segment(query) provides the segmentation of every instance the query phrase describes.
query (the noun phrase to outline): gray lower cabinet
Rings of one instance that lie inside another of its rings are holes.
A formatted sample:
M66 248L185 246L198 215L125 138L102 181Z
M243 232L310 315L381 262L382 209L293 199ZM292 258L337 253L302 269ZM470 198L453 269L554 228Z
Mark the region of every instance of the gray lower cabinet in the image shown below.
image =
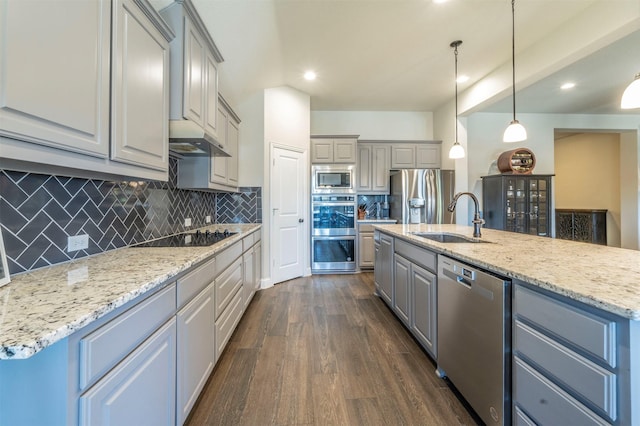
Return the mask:
M522 422L523 417L539 425L568 424L592 425L609 424L632 424L629 403L630 394L628 388L629 360L624 351L618 350L622 340L628 338L628 321L560 297L541 293L523 285L516 285L514 289L513 318L513 390L514 422Z
M395 302L394 309L397 314L422 345L435 359L437 355L437 297L436 288L437 280L435 275L437 260L437 254L399 239L395 239L394 244L395 253L394 258Z
M111 425L116 426L128 424L158 426L175 424L176 336L176 320L172 318L88 391L79 398L79 425Z
M390 306L393 306L393 255L394 251L393 247L394 241L393 237L375 230L374 235L374 240L376 245L375 250L375 260L374 279L377 292Z
M248 306L260 285L261 275L261 238L260 231L256 231L243 239L243 283L244 295L243 297L245 309Z
M11 384L11 392L3 392L0 401L0 426L17 425L182 425L187 417L246 308L243 287L243 271L247 271L254 293L260 278L260 231L256 231L182 274L175 281L164 284L150 294L143 295L27 359L0 361L0 381ZM243 245L252 260L243 264Z

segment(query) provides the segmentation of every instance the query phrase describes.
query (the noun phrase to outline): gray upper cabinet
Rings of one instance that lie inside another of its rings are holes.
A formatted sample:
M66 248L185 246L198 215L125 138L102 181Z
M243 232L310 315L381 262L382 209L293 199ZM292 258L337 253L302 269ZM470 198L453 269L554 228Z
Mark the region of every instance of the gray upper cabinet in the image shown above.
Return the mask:
M222 96L220 94L217 113L217 120L219 129L217 137L220 143L224 145L226 151L232 156L228 157L212 156L203 156L185 157L178 162L178 187L184 189L204 189L237 192L238 184L238 163L240 119Z
M353 136L346 136L341 138L335 137L312 137L311 142L311 163L356 163L356 147L357 137Z
M420 143L395 143L391 144L391 169L432 168L441 168L441 141L430 141Z
M218 64L223 62L223 58L190 0L179 0L162 9L161 14L173 29L177 37L171 42L171 95L170 116L172 120L188 119L196 123L214 138L218 139L219 124L218 119Z
M162 34L146 17L143 11L131 0L117 0L113 15L113 50L112 67L113 71L112 92L112 136L111 153L112 159L144 167L167 170L168 166L168 136L169 86L169 44Z
M390 147L390 144L368 143L359 142L357 146L357 192L360 194L389 194Z
M0 73L3 77L0 82L0 167L14 167L19 170L57 173L65 171L73 176L93 177L107 175L166 180L168 173L168 42L174 35L147 0L106 0L86 2L30 2L11 0L0 3Z
M13 0L0 2L0 76L0 135L99 157L107 158L109 151L109 110L110 42L111 5L109 1L73 2L37 2Z

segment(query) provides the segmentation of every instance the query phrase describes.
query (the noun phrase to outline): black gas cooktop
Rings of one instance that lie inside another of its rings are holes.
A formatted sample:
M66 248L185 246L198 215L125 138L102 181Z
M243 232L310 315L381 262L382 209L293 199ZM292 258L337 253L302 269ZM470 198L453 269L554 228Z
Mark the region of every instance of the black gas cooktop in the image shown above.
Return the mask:
M197 231L193 233L184 233L149 241L133 246L131 247L199 247L212 245L236 234L226 230L221 232L217 230L213 232L207 230L206 232Z

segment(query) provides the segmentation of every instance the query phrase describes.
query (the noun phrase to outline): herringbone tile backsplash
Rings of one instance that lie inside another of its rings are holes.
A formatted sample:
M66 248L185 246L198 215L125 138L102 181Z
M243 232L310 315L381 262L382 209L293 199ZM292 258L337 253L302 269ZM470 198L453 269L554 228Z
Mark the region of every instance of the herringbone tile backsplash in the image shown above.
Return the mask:
M152 181L148 182L127 181L117 182L84 179L0 170L0 222L10 273L15 274L98 253L185 231L184 218L192 218L192 229L207 225L204 218L209 214L215 223L239 222L246 223L261 222L261 188L240 188L241 194L216 193L200 191L181 190L176 188L177 161L173 157L170 161L169 182ZM67 237L88 233L89 239L89 249L67 253Z

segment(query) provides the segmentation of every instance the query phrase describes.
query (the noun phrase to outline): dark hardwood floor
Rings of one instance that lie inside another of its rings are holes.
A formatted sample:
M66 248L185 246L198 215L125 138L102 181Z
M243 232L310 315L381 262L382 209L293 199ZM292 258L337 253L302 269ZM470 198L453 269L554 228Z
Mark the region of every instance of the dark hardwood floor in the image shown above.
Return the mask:
M242 319L187 421L189 426L212 425L470 425L477 423L446 383L435 375L435 364L422 350L382 301L374 295L373 273L351 275L320 275L292 280L258 292Z

